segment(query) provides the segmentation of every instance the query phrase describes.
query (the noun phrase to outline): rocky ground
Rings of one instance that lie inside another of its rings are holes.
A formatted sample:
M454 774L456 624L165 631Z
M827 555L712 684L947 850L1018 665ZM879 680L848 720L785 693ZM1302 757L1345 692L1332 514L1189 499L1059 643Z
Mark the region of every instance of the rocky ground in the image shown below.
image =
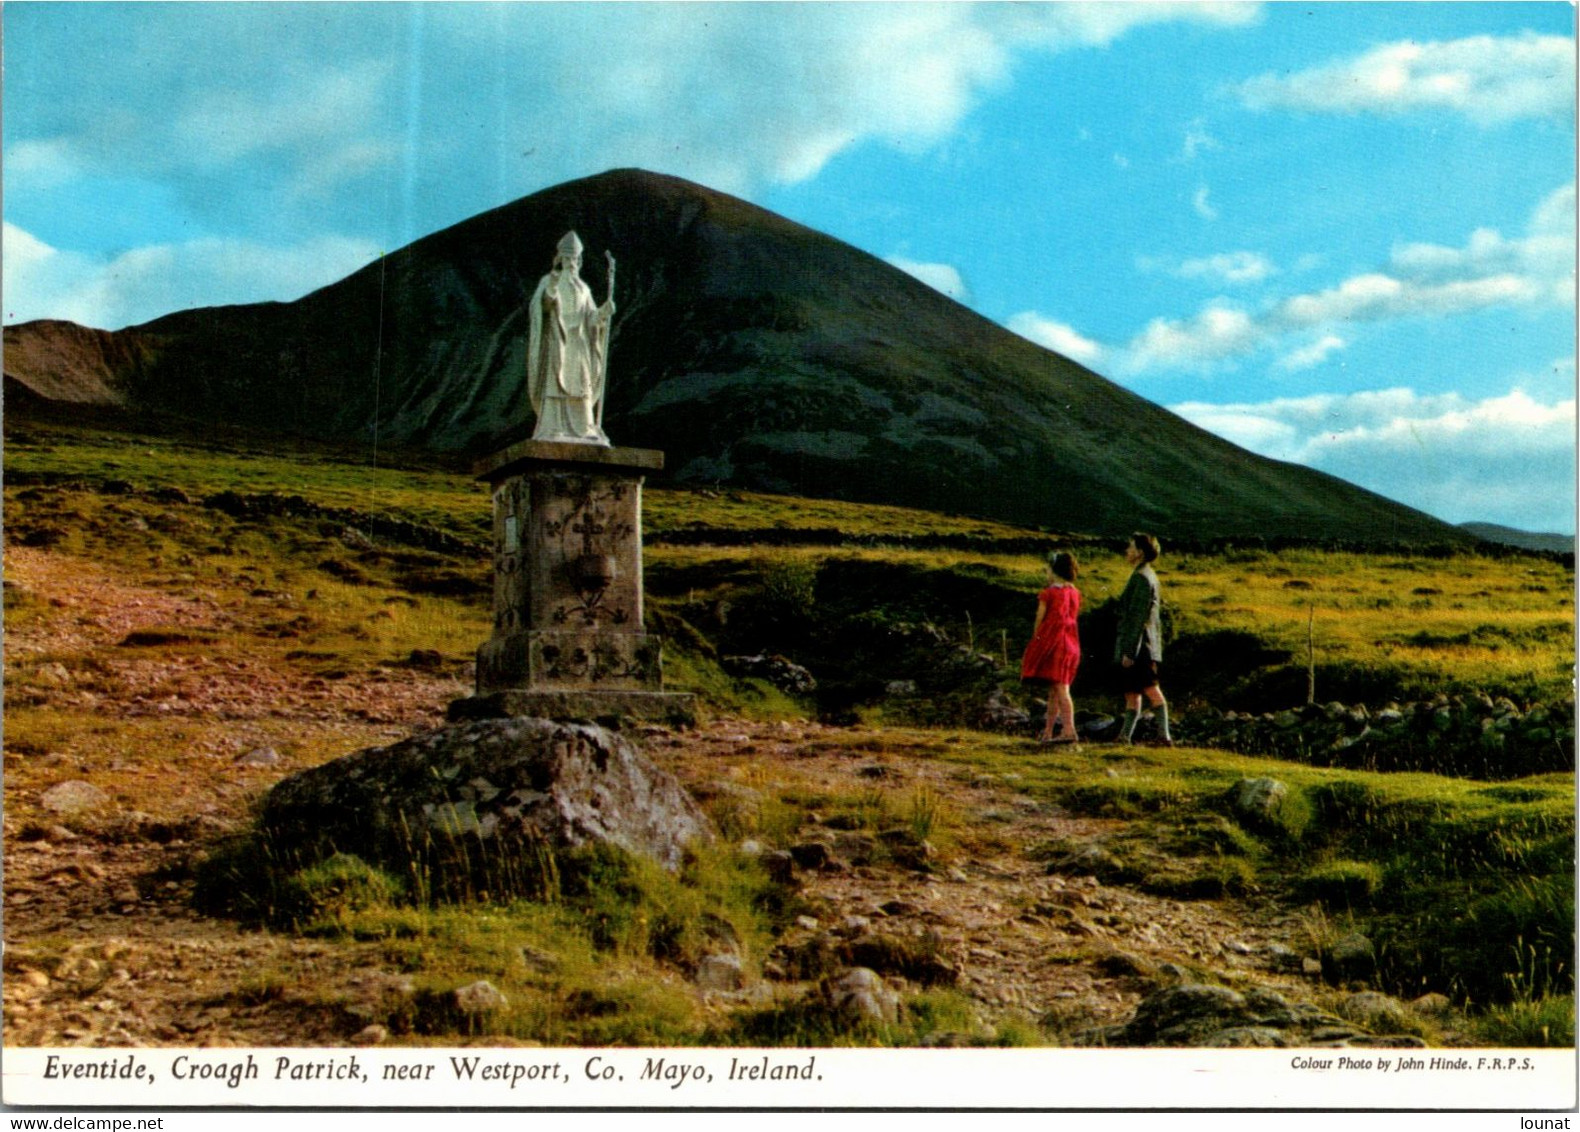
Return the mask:
M134 584L79 563L65 572L41 550L6 548L6 584L49 610L6 634L6 668L32 676L6 702L91 713L105 722L101 733L56 752L46 744L5 748L4 1039L11 1046L289 1046L346 1044L367 1025L367 1010L396 975L381 969L377 944L326 942L251 929L200 915L191 907L190 861L217 837L243 826L264 790L291 771L439 724L445 704L463 690L453 674L394 668L348 681L306 677L231 655L140 658L119 643L149 627L247 628L260 602ZM814 723L717 720L690 731L646 730L640 739L647 753L703 796L785 782L845 795L878 781L928 790L958 823L992 835L963 837L928 870L863 862L864 832L814 826L804 839L824 845L827 855L796 871L809 907L764 971L783 975L783 957L818 942L855 942L879 934L926 938L985 1019L1054 1018L1071 1038L1126 1040L1162 1023L1137 1007L1160 988L1215 980L1242 988L1247 998L1209 1002L1232 1044L1265 1044L1280 1032L1302 1044L1368 1040L1362 1030L1389 1030L1364 1018L1378 1003L1328 987L1308 959L1313 944L1299 914L1258 899L1172 900L1049 870L1030 847L1098 838L1117 823L1072 815L1015 789L1013 775L971 776L947 760L907 758L903 749ZM138 748L137 722L148 717L192 722L183 742L166 751ZM110 816L93 824L71 820L84 795ZM92 655L93 678L50 657ZM1052 757L1028 743L1027 758Z

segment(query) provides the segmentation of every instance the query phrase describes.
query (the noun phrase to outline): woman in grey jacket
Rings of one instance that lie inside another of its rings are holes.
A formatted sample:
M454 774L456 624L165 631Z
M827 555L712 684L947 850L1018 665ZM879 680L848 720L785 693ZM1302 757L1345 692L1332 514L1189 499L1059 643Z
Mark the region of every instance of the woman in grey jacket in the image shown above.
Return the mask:
M1120 597L1114 659L1120 667L1120 680L1125 699L1125 711L1120 740L1127 745L1132 743L1143 694L1153 708L1158 724L1157 743L1173 747L1167 705L1158 683L1158 671L1162 656L1159 583L1151 564L1159 555L1160 547L1153 536L1139 532L1133 535L1126 548L1125 557L1133 571Z

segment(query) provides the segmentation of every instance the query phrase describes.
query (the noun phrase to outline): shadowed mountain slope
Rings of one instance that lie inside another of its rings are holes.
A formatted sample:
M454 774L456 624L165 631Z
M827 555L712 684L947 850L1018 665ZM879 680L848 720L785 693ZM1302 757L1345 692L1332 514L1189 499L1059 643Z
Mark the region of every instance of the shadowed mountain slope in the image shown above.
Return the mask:
M1464 530L1488 542L1548 553L1573 553L1576 545L1575 537L1552 533L1532 532L1486 522L1467 522L1458 525Z
M605 426L616 444L664 449L669 475L680 481L910 505L1066 530L1117 534L1142 526L1176 538L1264 535L1368 541L1470 542L1468 533L1319 472L1255 456L980 316L871 255L737 199L673 178L623 169L552 188L438 232L298 301L185 310L114 334L41 321L5 328L7 392L168 412L295 435L482 453L531 433L524 386L525 303L565 230L577 229L587 248L583 274L599 301L606 295L605 249L619 259Z

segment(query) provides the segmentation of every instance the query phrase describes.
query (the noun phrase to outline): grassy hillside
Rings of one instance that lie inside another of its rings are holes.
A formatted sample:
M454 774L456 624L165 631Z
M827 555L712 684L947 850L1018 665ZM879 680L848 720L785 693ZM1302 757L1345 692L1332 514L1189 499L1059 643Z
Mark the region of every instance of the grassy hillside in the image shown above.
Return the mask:
M1489 557L1470 552L1430 557L1293 548L1276 551L1230 544L1213 553L1166 554L1159 566L1170 620L1172 688L1181 698L1258 711L1303 702L1308 659L1318 664L1318 698L1377 703L1449 692L1480 692L1522 700L1565 698L1573 678L1573 571L1545 556ZM776 637L775 616L806 628L806 616L826 612L830 629L856 617L927 622L955 641L1014 660L1027 634L1046 550L1067 546L1081 559L1084 610L1094 615L1124 587L1121 541L1059 534L905 508L729 491L650 488L644 493L647 581L660 617L694 618L696 630L731 651L796 651L796 639ZM175 489L207 519L218 509L271 512L237 528L241 538L279 524L316 533L297 535L296 558L324 557L310 565L280 560L258 540L258 567L302 588L362 574L442 594L457 606L458 637L485 632L489 517L487 488L461 473L410 465L374 468L310 448L289 456L234 443L211 447L111 432L36 427L7 441L7 484L81 487L27 498L13 492L7 521L12 540L43 539L80 552L98 544L62 501L94 511L130 509L151 518L173 506L144 496ZM764 579L804 590L805 609L763 611ZM348 526L384 543L412 542L428 559L396 546L349 547L338 536ZM1101 692L1101 653L1090 656L1077 691ZM710 606L746 601L728 632L710 620ZM173 541L156 528L137 540L149 556ZM681 631L671 651L684 657L690 635ZM754 607L771 623L755 624L739 615Z
M1573 554L1576 543L1575 537L1556 534L1525 531L1491 523L1472 522L1460 524L1461 528L1486 541L1531 550L1545 551L1557 554Z
M55 1045L118 1019L137 1044L342 1042L372 1021L401 1041L605 1044L1067 1044L1118 1020L1173 970L1235 986L1272 985L1336 1011L1362 983L1405 999L1440 992L1452 1009L1392 1022L1436 1045L1572 1043L1574 782L1566 773L1502 783L1309 767L1188 746L1169 752L1093 745L1054 756L1015 737L960 726L985 693L1008 689L1032 617L1042 544L1075 546L1092 639L1125 572L1115 545L930 513L746 493L653 490L646 495L651 628L664 634L670 685L699 692L712 719L698 733L651 737L650 753L682 777L727 838L677 879L597 855L568 864L551 900L497 891L457 905L424 904L406 878L343 859L306 863L249 839L248 810L281 775L437 724L447 700L468 693L470 653L489 631L488 494L463 474L76 429L34 426L6 444L6 1038ZM1160 567L1170 608L1169 688L1184 721L1206 705L1303 695L1308 624L1315 644L1320 696L1373 702L1453 688L1552 700L1566 696L1573 649L1572 571L1551 559L1241 550L1172 555ZM893 1027L841 1028L815 1004L816 980L858 957L906 987L907 1011ZM711 999L689 988L703 921L728 923L759 994ZM736 847L788 848L823 838L858 864L786 890ZM802 699L728 671L727 656L766 649L809 667L821 688ZM496 983L512 1005L478 1032L445 1007L444 990L479 977ZM1224 794L1241 777L1281 779L1290 799L1266 825L1235 818ZM1226 959L1222 934L1311 956L1319 975L1281 974ZM47 791L74 779L104 790L105 806L64 816L45 802ZM1334 966L1341 941L1359 930L1376 943L1375 965L1362 977ZM1094 661L1076 688L1081 707L1112 708ZM881 933L838 942L826 926L875 917ZM181 946L135 942L143 920ZM88 995L101 1004L86 1032L74 1021Z

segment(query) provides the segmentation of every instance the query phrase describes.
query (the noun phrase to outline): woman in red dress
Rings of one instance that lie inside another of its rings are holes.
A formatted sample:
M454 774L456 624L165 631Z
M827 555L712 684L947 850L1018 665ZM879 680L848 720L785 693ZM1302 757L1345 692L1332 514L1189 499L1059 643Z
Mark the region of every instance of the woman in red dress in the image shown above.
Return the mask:
M1060 552L1050 556L1047 565L1048 586L1037 595L1039 602L1031 640L1023 655L1022 680L1047 681L1049 688L1046 722L1039 740L1045 743L1071 743L1076 741L1073 703L1070 690L1080 659L1080 646L1077 625L1081 594L1074 584L1079 569L1072 554Z

